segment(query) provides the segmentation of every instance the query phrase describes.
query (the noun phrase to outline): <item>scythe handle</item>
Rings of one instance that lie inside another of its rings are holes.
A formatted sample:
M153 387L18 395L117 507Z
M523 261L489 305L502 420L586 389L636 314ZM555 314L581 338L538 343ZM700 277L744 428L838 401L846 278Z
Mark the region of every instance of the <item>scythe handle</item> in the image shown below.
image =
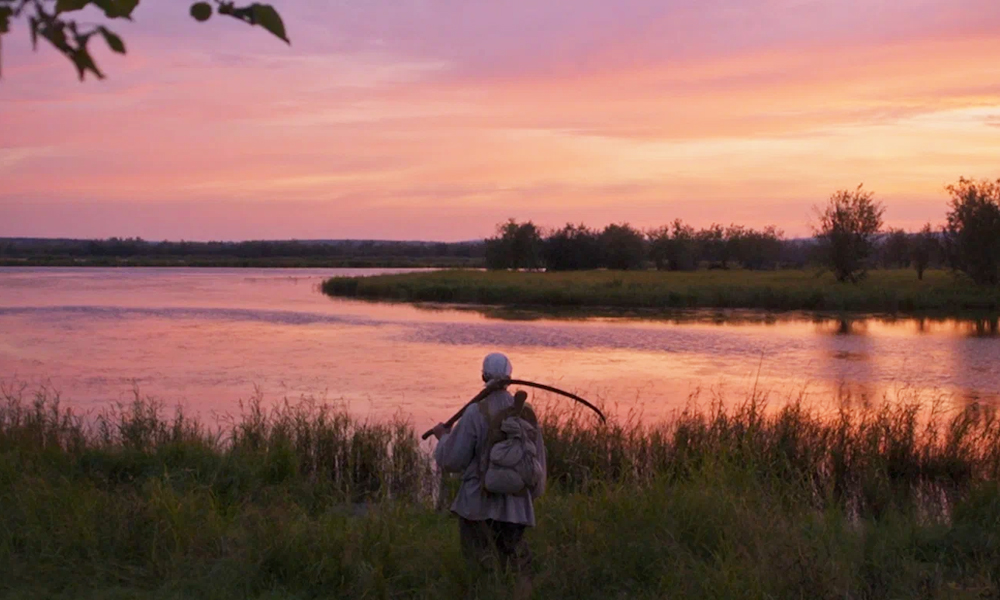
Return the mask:
M597 413L601 420L606 423L606 417L597 407L584 399L572 393L547 385L524 380L510 379L499 379L491 382L478 394L467 403L447 421L444 424L446 428L450 428L471 405L481 400L493 392L508 385L522 385L536 388L555 393L568 397L582 404ZM425 432L420 438L425 441L433 433L433 429Z

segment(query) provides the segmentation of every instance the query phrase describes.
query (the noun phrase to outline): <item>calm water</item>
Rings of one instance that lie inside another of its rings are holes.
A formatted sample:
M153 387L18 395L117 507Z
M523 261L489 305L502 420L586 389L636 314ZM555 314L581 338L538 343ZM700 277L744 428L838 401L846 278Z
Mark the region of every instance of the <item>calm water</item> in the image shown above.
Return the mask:
M400 412L421 427L445 418L479 389L478 367L483 354L499 349L511 356L516 376L557 385L602 402L620 412L638 408L650 420L695 403L742 400L753 388L766 391L774 404L799 396L826 409L842 404L903 398L943 399L953 407L974 401L996 402L1000 395L1000 343L996 321L974 322L864 319L849 323L800 315L771 320L753 312L727 318L697 312L680 319L596 318L586 319L542 318L503 320L474 311L354 302L327 298L317 290L323 278L336 274L369 274L383 270L183 269L17 269L0 269L0 380L56 388L68 405L89 410L130 397L133 387L170 405L179 404L205 416L237 412L238 401L260 391L267 402L309 395L347 403L354 413L379 417Z

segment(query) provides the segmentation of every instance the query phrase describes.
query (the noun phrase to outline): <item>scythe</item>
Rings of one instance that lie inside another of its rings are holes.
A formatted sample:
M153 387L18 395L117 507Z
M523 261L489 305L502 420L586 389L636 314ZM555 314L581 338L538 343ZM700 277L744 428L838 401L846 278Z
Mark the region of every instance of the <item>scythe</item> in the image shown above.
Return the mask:
M576 395L554 387L530 381L514 379L498 379L492 381L480 392L467 403L444 424L446 428L450 428L461 416L468 407L484 398L494 391L509 385L520 385L544 390L565 396L583 405L592 410L600 417L601 421L606 423L606 417L598 408L586 400ZM433 428L422 435L421 439L425 440L432 434Z

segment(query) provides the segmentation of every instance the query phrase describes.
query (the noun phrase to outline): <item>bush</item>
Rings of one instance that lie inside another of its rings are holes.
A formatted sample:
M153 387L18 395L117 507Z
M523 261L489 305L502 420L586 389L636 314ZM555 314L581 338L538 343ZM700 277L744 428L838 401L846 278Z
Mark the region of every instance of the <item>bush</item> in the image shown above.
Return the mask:
M953 267L965 273L978 284L997 285L1000 281L1000 182L978 181L961 178L958 182L946 188L951 195L945 235L946 247Z

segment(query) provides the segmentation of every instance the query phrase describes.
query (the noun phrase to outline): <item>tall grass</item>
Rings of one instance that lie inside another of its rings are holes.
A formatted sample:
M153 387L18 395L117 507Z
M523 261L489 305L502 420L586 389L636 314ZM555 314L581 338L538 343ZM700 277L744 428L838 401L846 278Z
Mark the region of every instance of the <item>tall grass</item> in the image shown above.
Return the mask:
M874 270L859 284L838 283L831 274L789 270L758 272L737 270L684 273L600 271L546 273L538 272L494 272L463 270L448 270L428 273L332 278L323 283L323 291L329 295L375 299L497 305L565 307L672 308L748 308L774 310L961 313L997 311L1000 307L1000 288L976 286L946 271L928 271L922 282L909 270Z
M956 412L902 403L823 415L796 404L771 408L754 396L740 405L691 408L660 424L627 417L599 427L582 413L541 409L551 477L550 491L538 501L539 526L531 532L537 597L834 598L982 598L1000 594L1000 421L993 409L973 405ZM431 508L436 478L411 426L400 420L382 423L355 420L344 408L307 400L268 407L256 396L235 416L210 427L142 398L96 415L79 415L61 408L56 394L7 387L0 397L0 598L126 598L505 597L505 580L476 573L461 557L453 520Z
M614 420L606 427L596 427L581 413L543 412L543 429L550 456L550 477L562 489L585 490L611 482L634 485L687 479L711 465L734 465L747 477L823 509L834 506L860 516L880 516L888 510L946 512L948 506L981 482L1000 480L1000 420L994 407L971 405L949 415L941 405L885 402L873 408L843 408L831 415L822 415L797 401L771 411L761 398L753 398L731 407L715 400L707 409L689 408L667 422L645 425L638 419Z
M361 421L351 416L345 407L320 403L309 398L265 408L259 393L240 406L239 415L223 418L212 428L178 410L169 418L161 403L135 393L132 403L119 404L87 418L61 407L58 395L44 388L26 400L24 387L0 386L0 451L28 461L31 468L43 474L53 470L105 486L130 485L142 480L167 475L183 489L205 485L219 498L237 497L280 485L315 502L369 502L389 498L419 501L430 493L430 461L407 422L400 418L386 422Z

